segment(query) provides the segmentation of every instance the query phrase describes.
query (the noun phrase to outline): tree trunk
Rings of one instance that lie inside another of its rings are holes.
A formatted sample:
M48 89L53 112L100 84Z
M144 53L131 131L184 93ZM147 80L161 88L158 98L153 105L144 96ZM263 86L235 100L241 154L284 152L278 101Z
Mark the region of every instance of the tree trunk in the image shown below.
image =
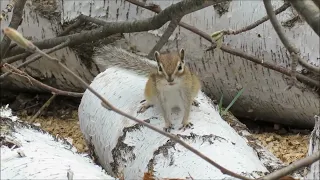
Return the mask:
M229 176L223 174L217 169L195 155L185 148L164 136L153 131L101 106L99 99L89 91L87 89L84 94L78 110L81 131L82 131L86 140L91 142L95 148L95 152L101 165L109 174L116 175L123 174L125 179L138 179L142 177L144 173L150 171L154 172L156 177L167 178L181 178L191 176L197 179L222 179ZM184 130L177 130L181 125L181 112L173 114L171 119L174 125L174 129L171 132L219 164L232 171L252 177L259 177L254 171L263 172L269 172L263 163L267 158L268 164L279 165L279 160L274 163L270 163L273 157L260 148L257 152L262 155L258 157L254 149L247 145L246 139L242 137L222 119L208 97L201 93L199 93L196 99L199 103L198 107L192 105L190 119L194 126L190 129ZM143 89L147 79L143 77L137 76L127 71L112 67L98 75L93 81L90 86L95 89L112 104L123 111L139 119L144 120L148 119L151 124L161 129L164 125L164 121L157 106L150 108L142 114L136 114L141 102L143 99Z
M313 116L319 113L320 106L318 94L308 88L302 89L295 87L288 91L284 91L288 84L288 77L274 71L267 69L241 58L229 54L217 49L213 52L204 52L211 45L206 40L189 31L180 27L175 30L168 43L161 49L175 50L182 47L186 49L186 56L190 68L199 74L203 83L203 91L209 96L217 100L223 95L224 99L224 106L228 105L241 88L246 87L244 92L232 107L231 110L236 116L241 117L268 121L296 126L303 128L313 127L314 123ZM32 36L36 39L47 38L55 36L55 31L61 31L61 27L57 25L59 20L64 23L69 22L77 17L80 13L94 17L103 17L110 21L118 21L142 19L153 16L154 13L129 3L124 0L112 1L102 1L98 0L86 1L62 1L57 0L57 11L61 13L61 18L57 21L47 19L43 17L33 15L39 11L34 10L29 14L30 9L26 11L26 18L22 25L24 36ZM182 21L196 27L209 34L219 30L228 29L239 29L257 20L266 15L262 1L233 1L229 4L206 8L183 17ZM224 43L272 63L278 64L284 67L290 68L290 60L286 50L277 36L269 21L252 30L235 36L225 36ZM74 79L54 64L45 60L41 60L24 69L29 73L48 84L63 89L81 92L85 89ZM319 39L306 22L293 23L293 28L286 28L287 35L301 51L301 55L308 59L309 63L319 66ZM89 83L100 71L91 60L93 45L86 57L81 59L69 48L65 48L54 54L59 58L66 59L65 63ZM135 49L146 54L150 51L166 28L167 24L158 30L144 32L125 34L125 40L117 41L116 45L129 49ZM32 85L22 77L11 76L14 78L7 79L6 87L13 86L32 90L40 88ZM289 9L277 16L279 21L283 22L293 18L292 9ZM178 1L148 1L148 3L159 4L163 9ZM284 2L278 1L271 1L277 8ZM220 14L226 8L228 12ZM298 66L298 70L302 70L302 66ZM41 29L48 31L44 34ZM8 1L1 1L3 5ZM37 19L40 21L29 21Z
M73 173L73 179L113 179L113 177L107 175L101 167L93 164L92 160L79 154L77 154L75 148L65 140L52 136L35 126L33 126L17 121L17 116L12 116L10 108L1 107L0 111L1 141L1 179L67 179L68 171Z

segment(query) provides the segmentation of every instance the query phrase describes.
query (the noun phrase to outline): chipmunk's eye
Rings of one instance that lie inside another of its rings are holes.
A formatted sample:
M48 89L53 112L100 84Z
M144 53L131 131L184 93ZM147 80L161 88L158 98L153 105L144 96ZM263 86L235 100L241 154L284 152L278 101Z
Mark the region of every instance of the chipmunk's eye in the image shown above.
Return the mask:
M182 69L182 67L181 62L178 67L178 71L181 71Z

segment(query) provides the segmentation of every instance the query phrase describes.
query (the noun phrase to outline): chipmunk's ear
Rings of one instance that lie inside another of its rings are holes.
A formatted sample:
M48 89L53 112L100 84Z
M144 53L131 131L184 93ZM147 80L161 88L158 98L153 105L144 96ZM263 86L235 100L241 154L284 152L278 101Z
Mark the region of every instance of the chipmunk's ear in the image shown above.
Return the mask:
M159 62L160 53L157 51L154 52L154 57L157 62Z
M182 47L179 52L179 55L182 62L184 62L185 52L185 51Z

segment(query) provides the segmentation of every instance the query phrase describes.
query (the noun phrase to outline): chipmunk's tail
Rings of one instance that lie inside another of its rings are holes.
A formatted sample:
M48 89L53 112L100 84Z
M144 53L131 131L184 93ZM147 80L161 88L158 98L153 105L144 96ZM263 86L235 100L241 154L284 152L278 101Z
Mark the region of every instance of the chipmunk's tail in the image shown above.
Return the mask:
M104 65L108 67L116 66L120 68L129 70L134 72L140 75L147 76L152 72L154 72L157 68L157 66L156 62L149 60L148 59L134 54L120 48L119 48L112 46L105 46L103 47L98 49L95 54L93 59L96 63L100 65Z

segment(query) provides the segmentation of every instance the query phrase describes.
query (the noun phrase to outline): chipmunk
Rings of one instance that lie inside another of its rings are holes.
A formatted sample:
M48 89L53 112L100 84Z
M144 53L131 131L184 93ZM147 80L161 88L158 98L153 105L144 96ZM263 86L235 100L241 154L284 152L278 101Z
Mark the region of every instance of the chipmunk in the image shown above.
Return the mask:
M197 76L191 72L185 64L185 51L182 47L179 52L159 53L157 50L154 54L155 62L118 48L110 46L105 46L97 51L94 58L97 64L105 64L109 66L117 66L117 67L133 71L140 75L148 76L148 79L146 83L144 93L145 99L138 111L138 113L143 113L150 107L156 105L160 105L165 122L165 126L163 129L168 132L173 128L170 118L172 108L179 107L180 110L184 108L184 114L182 122L182 127L178 129L190 128L193 124L189 122L189 115L192 104L197 105L198 103L195 99L201 88L200 82Z

